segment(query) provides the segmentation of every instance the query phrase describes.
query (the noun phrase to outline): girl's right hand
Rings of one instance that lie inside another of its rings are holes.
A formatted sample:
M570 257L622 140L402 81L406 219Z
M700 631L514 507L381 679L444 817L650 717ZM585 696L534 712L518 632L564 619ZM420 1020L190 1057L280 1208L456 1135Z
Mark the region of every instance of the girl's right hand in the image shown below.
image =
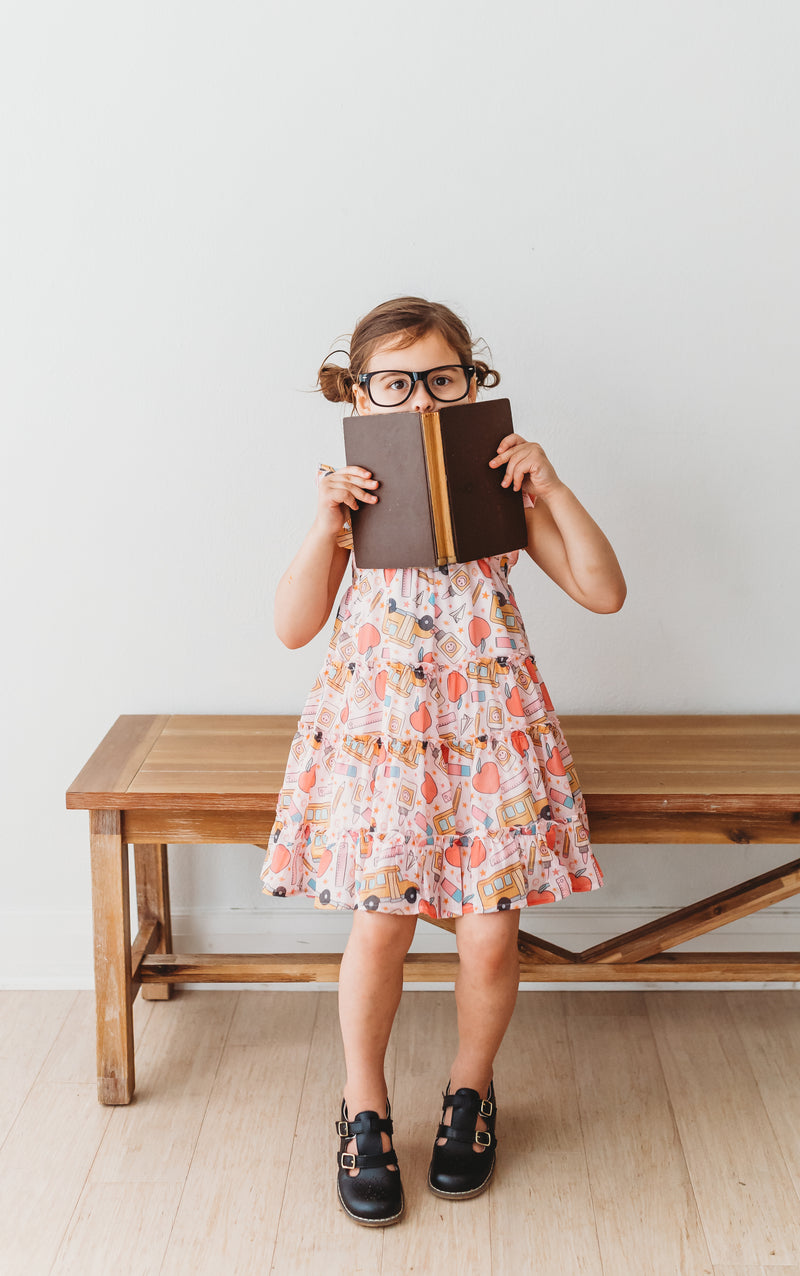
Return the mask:
M378 498L371 489L378 487L378 481L371 477L371 472L360 467L346 466L341 469L325 474L320 475L318 483L318 506L317 521L320 526L330 533L339 532L347 515L347 509L357 509L359 500L375 503Z

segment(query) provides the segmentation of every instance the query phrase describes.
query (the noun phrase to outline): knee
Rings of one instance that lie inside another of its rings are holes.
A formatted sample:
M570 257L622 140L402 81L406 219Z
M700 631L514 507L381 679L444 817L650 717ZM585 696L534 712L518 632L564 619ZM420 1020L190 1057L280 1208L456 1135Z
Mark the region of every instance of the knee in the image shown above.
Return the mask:
M490 979L512 968L519 966L518 933L519 918L510 918L506 915L490 914L478 914L468 915L469 925L463 925L467 917L456 919L456 937L460 963L483 973Z
M378 958L385 956L405 956L413 940L417 919L417 915L405 915L374 912L360 909L355 911L353 921L353 934L361 946L367 949Z

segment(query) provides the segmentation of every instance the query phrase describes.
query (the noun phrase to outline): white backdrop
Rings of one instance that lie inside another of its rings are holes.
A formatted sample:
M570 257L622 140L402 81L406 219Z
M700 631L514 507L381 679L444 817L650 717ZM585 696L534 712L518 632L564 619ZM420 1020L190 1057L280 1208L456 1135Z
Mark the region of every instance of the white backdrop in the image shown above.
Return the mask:
M272 631L273 590L314 517L316 461L343 463L340 409L312 391L319 362L375 303L406 292L448 302L488 344L521 433L537 441L615 546L629 589L622 612L600 616L580 608L523 555L512 579L539 666L558 712L798 712L798 289L800 194L797 155L799 6L699 0L546 3L266 4L262 2L33 3L4 5L0 36L0 344L3 447L3 863L0 980L6 987L92 986L88 815L65 811L64 791L119 713L298 713L328 644L329 626L303 650L286 651ZM581 947L791 857L791 848L600 847L604 890L524 915L530 928ZM316 915L310 899L271 900L260 893L258 848L170 848L177 948L343 947L349 919ZM702 939L699 947L799 947L793 902ZM451 937L420 924L415 947L448 946Z

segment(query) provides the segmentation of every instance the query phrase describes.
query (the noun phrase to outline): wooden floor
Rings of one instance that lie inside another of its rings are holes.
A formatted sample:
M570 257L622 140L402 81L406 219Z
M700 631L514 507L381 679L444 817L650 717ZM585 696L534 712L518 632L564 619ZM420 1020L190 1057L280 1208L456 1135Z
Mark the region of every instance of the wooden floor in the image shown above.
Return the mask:
M177 990L171 1002L135 1002L137 1094L128 1107L103 1107L96 1101L92 992L0 992L0 1270L4 1276L74 1273L84 1276L224 1276L425 1272L425 1276L534 1272L539 1276L800 1276L800 993L792 990L522 992L496 1063L498 1162L492 1185L481 1197L447 1203L431 1194L424 1181L457 1034L453 992L405 991L387 1054L387 1076L407 1205L402 1222L386 1229L363 1228L347 1218L336 1200L336 1131L344 1075L336 991Z

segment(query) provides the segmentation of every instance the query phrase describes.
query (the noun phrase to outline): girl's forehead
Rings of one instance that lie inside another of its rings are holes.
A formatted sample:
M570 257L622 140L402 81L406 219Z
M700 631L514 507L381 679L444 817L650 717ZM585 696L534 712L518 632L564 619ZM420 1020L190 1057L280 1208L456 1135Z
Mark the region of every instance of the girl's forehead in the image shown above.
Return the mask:
M458 361L458 354L439 331L430 331L409 344L398 346L396 340L388 339L374 350L368 361L368 371L378 366L418 370L451 360ZM416 369L413 365L421 360L420 369Z

